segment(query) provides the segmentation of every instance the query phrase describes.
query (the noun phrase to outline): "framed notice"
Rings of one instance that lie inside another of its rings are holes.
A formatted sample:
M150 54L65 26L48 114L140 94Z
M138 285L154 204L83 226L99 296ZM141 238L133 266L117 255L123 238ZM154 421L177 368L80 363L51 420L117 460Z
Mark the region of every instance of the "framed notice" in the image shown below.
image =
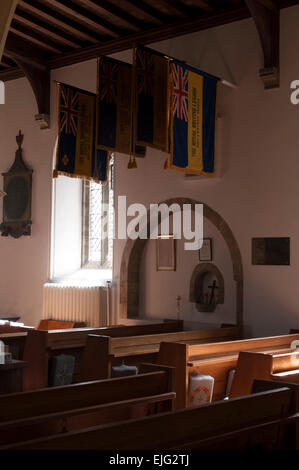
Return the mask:
M212 238L205 238L204 237L203 242L201 249L199 251L199 260L202 261L212 261Z
M159 235L156 241L156 267L157 271L175 271L176 269L175 245L175 241L173 235Z
M273 238L252 238L252 265L290 265L290 238L284 237L277 237Z

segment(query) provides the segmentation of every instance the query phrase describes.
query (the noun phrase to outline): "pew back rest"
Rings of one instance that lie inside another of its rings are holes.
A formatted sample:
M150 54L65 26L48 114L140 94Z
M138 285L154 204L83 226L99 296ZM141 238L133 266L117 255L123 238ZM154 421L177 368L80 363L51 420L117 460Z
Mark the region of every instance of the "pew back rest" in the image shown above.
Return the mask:
M222 447L224 442L224 448L235 448L237 443L240 448L260 444L269 445L274 448L280 448L282 433L278 432L283 428L282 423L290 409L292 393L289 388L282 388L253 395L218 403L170 413L166 413L141 419L109 425L99 426L79 432L72 432L51 438L41 439L23 444L18 444L16 448L31 450L70 449L87 450L118 450L133 449L137 450L156 449L201 449ZM266 433L267 426L271 428L270 434ZM244 439L240 443L240 436L245 435ZM273 433L273 426L276 432Z
M62 354L62 353L74 355L76 359L74 379L75 382L80 379L80 365L88 334L99 335L104 334L113 337L143 333L145 335L154 333L157 331L180 331L183 327L183 321L167 320L162 323L156 324L130 326L116 325L111 327L91 328L78 328L46 331L40 330L33 330L29 332L24 351L24 358L29 364L24 372L23 381L23 390L25 391L42 388L48 386L48 366L49 360L53 355ZM106 374L103 378L110 376Z
M190 344L195 343L197 344L204 343L211 341L228 340L234 339L240 337L241 331L241 327L230 327L228 328L218 328L206 330L194 330L170 333L161 333L153 335L144 335L122 338L111 338L109 342L109 353L117 357L121 357L135 353L139 353L158 352L161 342L181 342Z
M237 364L239 354L241 351L266 352L288 350L292 341L299 339L298 334L271 337L248 339L214 343L202 344L180 345L177 343L161 343L159 353L157 359L157 363L176 367L176 391L177 395L175 407L179 409L186 407L188 403L188 389L189 375L200 373L213 376L215 380L214 387L213 400L217 401L224 398L225 394L228 374L231 369L235 369Z
M237 363L236 370L232 384L230 396L235 397L248 394L252 388L253 383L255 379L271 379L281 381L288 379L291 382L299 382L299 350L293 349L286 349L281 351L266 353L240 352Z
M5 395L0 396L0 423L25 418L31 417L63 411L89 407L96 405L134 399L146 396L152 396L173 391L174 387L173 383L174 369L167 367L161 367L154 365L143 364L141 368L141 374L134 376L104 380L44 389Z

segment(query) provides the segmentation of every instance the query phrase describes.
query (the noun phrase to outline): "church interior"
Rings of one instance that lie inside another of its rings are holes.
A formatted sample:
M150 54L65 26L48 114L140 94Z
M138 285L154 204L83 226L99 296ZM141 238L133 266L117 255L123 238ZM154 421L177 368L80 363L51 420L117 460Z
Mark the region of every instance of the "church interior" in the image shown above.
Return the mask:
M0 305L0 450L118 450L168 450L174 459L178 450L184 465L194 450L299 450L299 324L296 299L298 262L295 257L299 243L299 223L292 213L297 207L299 159L297 145L299 114L299 1L288 0L1 0L0 5ZM113 464L128 464L124 457L119 457Z

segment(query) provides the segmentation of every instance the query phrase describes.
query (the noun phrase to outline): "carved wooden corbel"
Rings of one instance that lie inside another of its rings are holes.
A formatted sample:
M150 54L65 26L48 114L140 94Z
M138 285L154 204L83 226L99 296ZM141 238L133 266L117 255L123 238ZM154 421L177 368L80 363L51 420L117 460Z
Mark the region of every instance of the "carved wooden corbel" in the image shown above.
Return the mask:
M260 69L259 74L264 83L264 88L269 89L279 87L279 40L280 18L280 11L271 0L245 0L247 6L254 20L260 40L264 56L264 67Z
M18 59L19 60L15 60L24 72L31 85L36 99L38 110L38 114L35 115L35 119L38 123L40 125L40 129L48 129L50 126L50 71L38 69L31 65L24 63Z
M50 72L46 64L44 54L39 50L35 48L25 40L20 41L16 36L10 33L6 42L5 49L5 54L15 61L22 70L29 81L33 90L36 100L38 109L38 113L35 117L35 119L39 124L41 129L46 129L50 127Z

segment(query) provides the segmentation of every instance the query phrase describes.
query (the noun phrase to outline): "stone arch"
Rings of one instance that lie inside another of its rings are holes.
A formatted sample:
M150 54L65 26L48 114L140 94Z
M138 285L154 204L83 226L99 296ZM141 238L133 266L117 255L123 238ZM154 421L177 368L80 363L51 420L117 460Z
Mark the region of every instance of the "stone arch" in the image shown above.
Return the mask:
M120 273L120 316L123 318L131 318L138 317L139 303L139 277L140 263L144 248L148 240L137 238L136 240L128 239L125 246L122 257ZM223 237L228 247L232 261L233 271L233 277L236 284L236 322L239 326L243 326L243 270L241 254L238 244L229 226L219 213L207 205L199 201L189 198L172 198L159 203L163 203L168 205L177 204L183 209L183 204L190 204L194 212L196 204L203 204L203 216L207 218L219 231ZM149 216L148 218L148 234L149 232Z

